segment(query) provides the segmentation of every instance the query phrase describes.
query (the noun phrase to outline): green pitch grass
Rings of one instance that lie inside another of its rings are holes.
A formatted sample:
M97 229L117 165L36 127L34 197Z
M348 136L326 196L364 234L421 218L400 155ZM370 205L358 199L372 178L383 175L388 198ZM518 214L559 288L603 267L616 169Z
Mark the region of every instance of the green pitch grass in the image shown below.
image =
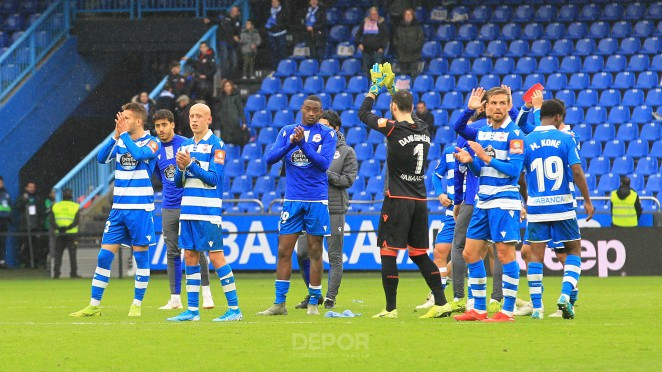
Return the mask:
M0 370L197 370L201 368L219 370L459 370L662 370L662 322L659 317L662 306L662 277L582 278L576 320L546 318L542 322L520 317L512 324L459 323L451 318L421 320L412 308L423 302L427 293L425 284L418 274L403 274L399 284L399 319L371 319L372 315L380 311L384 302L379 273L347 274L342 282L337 310L349 309L363 316L351 319L333 319L309 316L293 307L306 295L298 274L294 274L288 304L289 316L258 318L255 313L268 307L273 299L273 275L237 273L236 280L244 321L224 324L210 322L225 310L225 300L215 274L212 288L217 308L201 312L201 322L169 323L164 319L179 312L157 310L169 297L167 279L162 275L152 276L140 318L128 318L127 314L133 295L133 279L112 279L104 297L102 317L81 319L67 317L69 313L83 308L89 300L90 280L8 279L6 274L0 281L0 303L3 311L0 320ZM546 314L553 313L560 286L560 277L547 277L545 281ZM521 297L529 296L524 276L520 281Z

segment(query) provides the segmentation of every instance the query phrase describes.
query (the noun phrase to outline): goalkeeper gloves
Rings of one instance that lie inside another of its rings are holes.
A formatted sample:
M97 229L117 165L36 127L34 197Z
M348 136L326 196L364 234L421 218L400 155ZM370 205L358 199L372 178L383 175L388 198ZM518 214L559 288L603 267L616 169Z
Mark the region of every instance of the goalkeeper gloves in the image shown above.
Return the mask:
M378 95L382 86L384 86L384 76L382 72L382 69L380 64L375 63L370 71L371 81L371 85L369 93L376 95Z
M381 70L383 74L384 77L383 84L388 90L389 94L393 95L396 91L395 82L395 75L392 71L391 65L388 61L381 66Z

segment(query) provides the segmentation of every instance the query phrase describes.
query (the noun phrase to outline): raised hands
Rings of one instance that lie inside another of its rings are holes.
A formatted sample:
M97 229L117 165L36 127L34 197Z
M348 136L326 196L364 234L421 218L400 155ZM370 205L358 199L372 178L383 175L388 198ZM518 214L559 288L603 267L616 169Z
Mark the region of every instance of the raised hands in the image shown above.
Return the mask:
M290 137L290 142L292 143L296 143L302 141L300 140L304 138L304 131L303 127L299 126L298 126L294 128L294 132Z
M181 151L177 152L176 157L176 162L179 169L182 170L186 169L190 164L192 161L190 154L188 150L184 150L186 151Z
M486 103L486 101L483 101L483 96L485 92L485 90L481 87L477 87L479 88L472 89L471 95L469 99L467 107L472 110L477 110L483 107Z
M115 123L115 130L114 137L116 140L119 139L120 134L121 134L128 131L128 124L122 112L118 112L116 116Z
M543 91L539 90L533 92L532 97L532 106L537 110L541 108L543 101Z
M466 164L473 162L473 158L469 152L461 148L457 147L456 146L456 151L457 151L454 155L457 161L461 163Z

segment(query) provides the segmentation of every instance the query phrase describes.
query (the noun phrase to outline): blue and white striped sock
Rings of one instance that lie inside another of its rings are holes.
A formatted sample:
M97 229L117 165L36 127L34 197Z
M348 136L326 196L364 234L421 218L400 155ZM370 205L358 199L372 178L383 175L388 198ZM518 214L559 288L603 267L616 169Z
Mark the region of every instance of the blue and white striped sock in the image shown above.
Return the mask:
M577 286L581 273L581 260L579 256L575 255L568 255L565 262L564 273L562 288L562 294L566 295L570 297L572 292Z
M503 273L502 278L503 284L502 284L504 300L501 312L512 317L516 300L520 273L520 267L516 260L503 265Z
M276 280L275 283L275 296L276 294L275 304L282 304L286 302L286 297L289 290L290 285L290 281L288 280Z
M467 287L467 299L469 300L473 300L473 295L472 291L471 284L472 283L468 282ZM468 273L468 269L467 272L467 278L469 277Z
M571 304L575 305L576 302L578 298L578 293L579 291L577 287L575 287L571 292L570 296L570 300Z
M102 248L99 252L98 257L98 262L92 282L90 306L99 306L101 300L105 289L107 287L110 277L110 271L114 255L111 251Z
M150 276L149 255L149 251L148 250L144 251L134 251L133 253L137 268L135 276L135 282L133 306L134 305L140 306L145 294L148 284Z
M227 300L229 309L235 310L239 308L238 305L238 299L236 289L235 279L231 268L229 264L226 264L216 270L218 276Z
M314 305L318 305L318 300L321 296L322 285L316 286L311 285L313 284L309 284L309 296L310 294L309 304Z
M444 291L447 285L447 267L445 266L439 268L441 280L442 288Z
M191 266L185 265L186 282L186 286L188 303L188 310L195 312L199 312L199 295L201 282L200 265Z
M467 265L469 269L469 283L474 300L474 309L478 314L482 314L486 312L486 272L483 259L482 259L474 263Z
M543 264L536 262L530 262L528 266L527 277L531 301L534 310L541 310L543 306L542 299L543 288L542 284L543 272Z

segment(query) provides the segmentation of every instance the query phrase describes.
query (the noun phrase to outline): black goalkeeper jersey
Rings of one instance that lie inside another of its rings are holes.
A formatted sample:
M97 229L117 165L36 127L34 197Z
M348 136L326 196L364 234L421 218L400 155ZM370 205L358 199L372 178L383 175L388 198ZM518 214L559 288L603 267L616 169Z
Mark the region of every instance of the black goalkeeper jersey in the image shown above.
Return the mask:
M379 117L371 112L375 99L366 96L360 108L358 115L361 121L374 130L378 131L387 137L387 196L396 198L427 199L427 193L424 181L425 175L425 164L430 147L430 135L427 125L420 119L414 117L414 123L402 122Z

